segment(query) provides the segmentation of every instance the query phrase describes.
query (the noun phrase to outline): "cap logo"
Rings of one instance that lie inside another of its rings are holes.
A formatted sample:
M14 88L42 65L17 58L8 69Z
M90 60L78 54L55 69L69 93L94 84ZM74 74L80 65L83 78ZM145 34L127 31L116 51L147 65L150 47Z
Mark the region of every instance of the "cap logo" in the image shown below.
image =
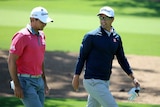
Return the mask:
M110 12L110 11L106 9L102 9L101 11L105 11Z
M41 13L41 17L42 16L48 15L48 13ZM32 14L32 16L38 16L38 14Z
M49 14L47 13L41 13L42 16L47 15Z
M32 16L39 16L36 14L32 14Z
M43 13L43 12L41 14L42 16L47 15L49 14L44 12L44 13ZM45 10L43 9L40 10L43 11Z

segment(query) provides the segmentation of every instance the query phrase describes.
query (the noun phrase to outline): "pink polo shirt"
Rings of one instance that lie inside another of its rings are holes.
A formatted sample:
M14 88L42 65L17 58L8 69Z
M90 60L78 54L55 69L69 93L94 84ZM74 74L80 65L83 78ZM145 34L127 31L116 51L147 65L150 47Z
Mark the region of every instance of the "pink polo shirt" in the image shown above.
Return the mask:
M12 41L9 52L15 54L19 56L19 58L16 63L17 65L17 70L19 74L23 74L38 75L42 74L42 64L44 60L45 46L45 36L43 32L41 31L40 30L39 35L34 34L34 32L30 25L28 25L27 28L25 28L16 33L12 39Z

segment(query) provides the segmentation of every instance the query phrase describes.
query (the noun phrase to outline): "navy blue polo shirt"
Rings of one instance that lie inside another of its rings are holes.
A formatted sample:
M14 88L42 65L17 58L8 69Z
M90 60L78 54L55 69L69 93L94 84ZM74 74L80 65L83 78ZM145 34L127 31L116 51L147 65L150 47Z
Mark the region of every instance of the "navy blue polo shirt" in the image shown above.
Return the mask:
M122 68L128 75L132 73L132 71L128 62L125 56L123 48L121 39L119 35L113 30L113 32L109 35L106 33L102 27L100 27L96 29L87 33L84 37L80 48L80 51L76 66L75 74L80 75L84 67L85 73L84 78L87 79L92 79L90 78L105 80L109 80L110 78L112 66L112 61L113 63L114 56L116 56L119 63Z

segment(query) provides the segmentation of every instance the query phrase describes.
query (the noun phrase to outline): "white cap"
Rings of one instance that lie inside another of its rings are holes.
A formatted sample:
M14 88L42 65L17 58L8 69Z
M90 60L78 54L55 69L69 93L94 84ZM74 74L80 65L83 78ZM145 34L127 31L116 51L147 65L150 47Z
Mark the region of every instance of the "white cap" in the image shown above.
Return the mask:
M103 7L102 7L99 12L98 15L103 14L109 17L114 17L114 11L111 7L107 6Z
M45 8L41 7L35 7L31 12L30 17L32 18L36 18L43 22L44 23L53 22L53 18L52 20L48 15L48 12Z

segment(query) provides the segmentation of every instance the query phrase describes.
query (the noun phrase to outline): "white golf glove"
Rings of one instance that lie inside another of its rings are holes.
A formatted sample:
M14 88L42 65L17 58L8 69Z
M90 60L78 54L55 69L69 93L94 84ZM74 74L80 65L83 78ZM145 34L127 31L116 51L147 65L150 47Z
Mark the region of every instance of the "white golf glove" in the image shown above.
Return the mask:
M10 82L11 89L13 89L14 91L15 87L13 80L11 81Z
M136 100L134 99L139 96L140 87L133 87L135 88L131 88L131 90L127 93L130 95L128 99L130 101Z

